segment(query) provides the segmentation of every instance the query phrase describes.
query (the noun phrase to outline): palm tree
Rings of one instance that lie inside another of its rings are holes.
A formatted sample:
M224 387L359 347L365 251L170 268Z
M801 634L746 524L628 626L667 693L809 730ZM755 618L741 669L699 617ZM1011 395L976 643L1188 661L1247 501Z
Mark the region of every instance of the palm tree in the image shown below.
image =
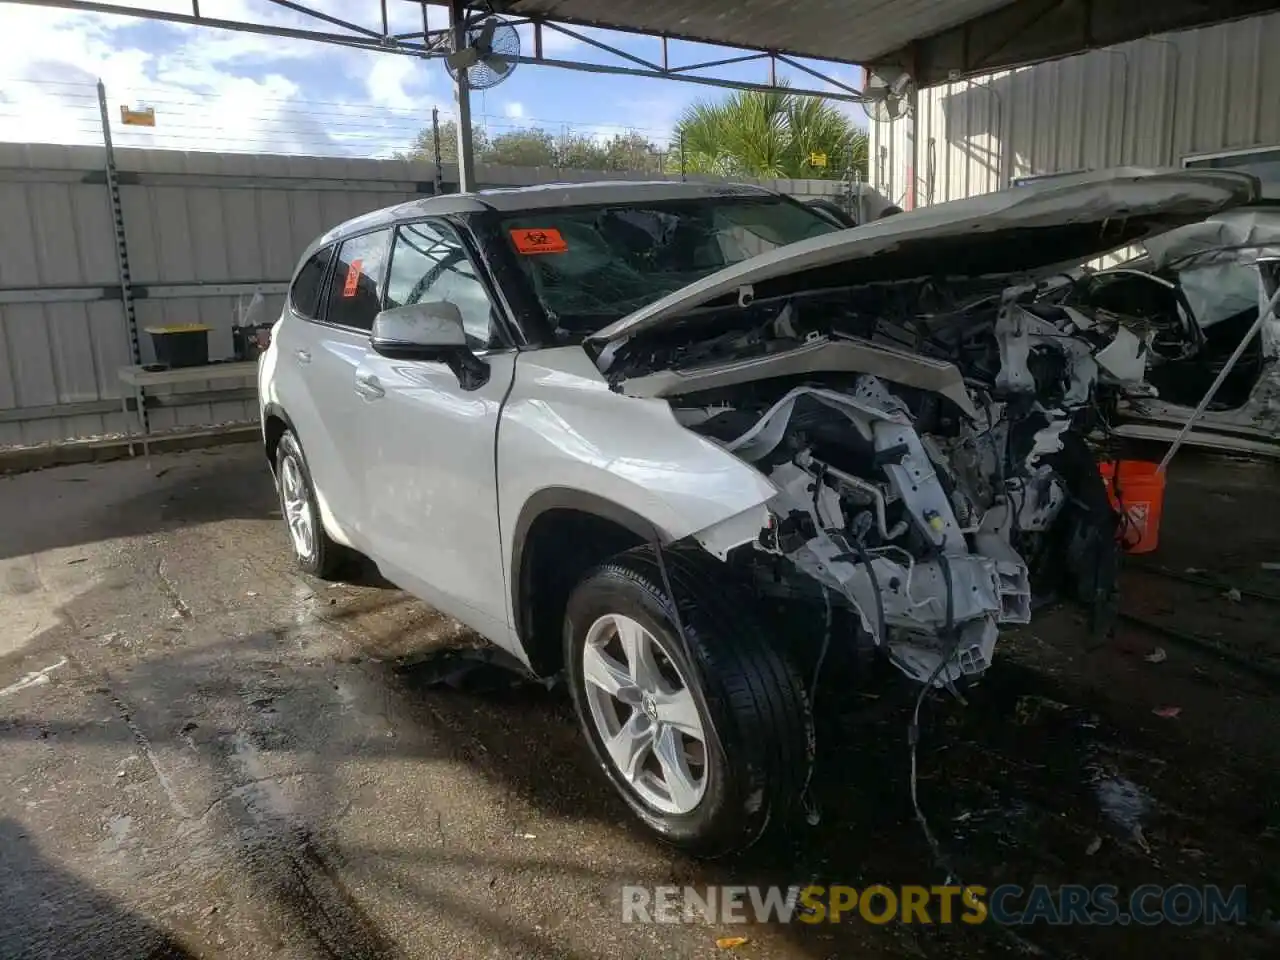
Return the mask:
M681 144L686 171L727 176L751 176L765 178L838 178L844 176L850 164L865 180L867 168L867 135L830 102L782 91L738 91L721 101L697 101L686 109L673 132L672 161L678 167ZM827 166L816 166L810 161L813 154L826 154Z

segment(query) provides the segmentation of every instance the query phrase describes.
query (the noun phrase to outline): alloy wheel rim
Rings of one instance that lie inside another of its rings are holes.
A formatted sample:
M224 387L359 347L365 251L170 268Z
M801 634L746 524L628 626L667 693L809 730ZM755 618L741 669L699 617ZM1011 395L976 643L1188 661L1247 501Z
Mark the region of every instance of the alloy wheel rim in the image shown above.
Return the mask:
M286 521L295 552L301 559L309 559L314 553L314 526L308 490L299 463L293 455L287 455L281 461L281 497Z
M673 657L658 638L635 620L619 614L608 614L594 621L584 640L582 670L589 713L611 763L639 798L664 814L689 814L701 801L707 788L707 739L693 693Z

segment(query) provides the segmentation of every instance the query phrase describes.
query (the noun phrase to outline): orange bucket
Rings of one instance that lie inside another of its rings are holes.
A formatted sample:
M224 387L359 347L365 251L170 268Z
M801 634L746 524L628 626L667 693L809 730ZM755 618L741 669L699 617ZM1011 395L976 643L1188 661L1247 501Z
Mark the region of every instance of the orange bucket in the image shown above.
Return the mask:
M1165 488L1165 475L1158 470L1158 464L1153 462L1129 460L1099 463L1099 469L1112 504L1122 516L1119 538L1125 552L1135 554L1149 553L1157 549Z

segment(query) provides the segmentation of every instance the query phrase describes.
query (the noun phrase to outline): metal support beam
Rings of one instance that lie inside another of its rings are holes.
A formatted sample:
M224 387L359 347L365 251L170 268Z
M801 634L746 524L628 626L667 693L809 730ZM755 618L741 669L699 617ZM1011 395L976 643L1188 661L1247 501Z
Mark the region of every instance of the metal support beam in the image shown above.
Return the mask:
M456 72L455 87L455 97L457 109L457 160L459 191L465 193L475 190L474 150L467 71L463 69ZM468 44L468 35L466 11L466 0L450 0L449 10L454 50L463 50Z
M313 9L292 0L268 0L274 4L334 25L339 26L356 33L375 39L381 39L382 35L374 31L354 23Z
M182 14L137 7L124 6L90 0L0 0L0 2L122 16L195 26L314 41L369 50L378 50L412 56L422 56L425 52L421 44L402 41L392 45L385 45L378 33L362 28L354 28L360 32L342 34L207 17L197 14Z
M434 174L433 180L434 192L438 196L444 192L443 181L443 169L440 139L439 114L438 108L432 108L433 152Z

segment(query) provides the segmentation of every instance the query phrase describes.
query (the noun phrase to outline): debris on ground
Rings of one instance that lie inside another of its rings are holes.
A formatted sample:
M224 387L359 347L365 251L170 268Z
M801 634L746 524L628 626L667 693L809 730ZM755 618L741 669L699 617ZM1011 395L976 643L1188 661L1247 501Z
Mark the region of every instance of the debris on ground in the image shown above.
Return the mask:
M1151 653L1144 656L1144 658L1148 663L1157 664L1167 661L1167 654L1164 648L1156 646Z
M1152 713L1156 716L1166 719L1175 719L1179 717L1182 708L1178 706L1163 706L1152 709Z
M715 942L717 947L721 949L732 949L749 943L749 938L741 936L736 937L728 937L718 938Z
M0 697L4 697L30 687L48 684L52 681L50 674L68 664L67 657L61 657L58 662L39 670L28 673L12 684L0 689Z
M1121 828L1126 834L1137 839L1141 836L1141 819L1152 806L1150 796L1143 788L1124 777L1112 776L1098 779L1094 784L1094 791L1101 810L1106 818ZM1145 840L1139 840L1140 845L1145 845Z
M1086 847L1085 852L1087 856L1092 856L1098 853L1102 845L1102 837L1095 835L1094 837Z
M1068 705L1041 695L1027 694L1018 698L1015 705L1015 717L1018 724L1026 727L1036 722L1046 711L1061 712L1068 709Z
M1238 603L1242 601L1242 595L1240 589L1232 587L1225 591L1224 597L1229 601Z

